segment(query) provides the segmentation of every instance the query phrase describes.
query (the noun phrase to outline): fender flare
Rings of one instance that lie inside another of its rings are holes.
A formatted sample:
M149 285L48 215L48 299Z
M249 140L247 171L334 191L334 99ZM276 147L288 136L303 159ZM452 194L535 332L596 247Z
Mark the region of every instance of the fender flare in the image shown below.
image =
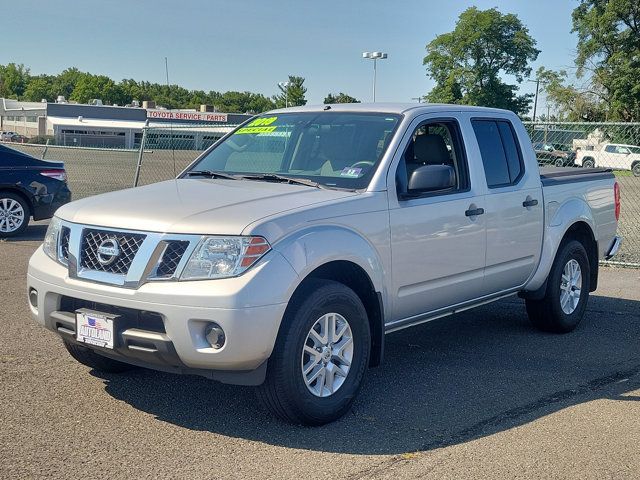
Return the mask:
M384 279L385 273L383 263L377 250L362 236L355 231L343 226L319 226L315 225L296 231L279 240L272 248L277 251L289 262L298 275L298 284L291 286L290 296L312 271L325 264L334 261L346 261L351 262L361 267L368 276L373 286L375 291L382 294L383 299L387 298Z
M549 218L546 222L540 262L536 271L525 287L525 292L530 292L535 291L544 286L562 241L571 227L577 223L581 222L586 224L590 229L594 239L596 238L595 231L595 224L591 210L587 203L583 199L573 198L557 207L555 211L553 209L553 202L548 203L549 213Z

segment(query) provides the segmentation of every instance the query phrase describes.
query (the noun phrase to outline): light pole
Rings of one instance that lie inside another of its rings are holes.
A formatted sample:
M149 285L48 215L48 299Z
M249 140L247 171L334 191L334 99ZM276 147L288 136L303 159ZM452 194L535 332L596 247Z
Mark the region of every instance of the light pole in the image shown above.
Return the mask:
M387 53L379 52L362 52L362 58L369 59L373 60L373 103L376 99L376 87L377 59L385 59L388 57Z
M285 108L288 108L288 91L291 84L291 82L287 81L283 82L279 82L278 84L285 93Z

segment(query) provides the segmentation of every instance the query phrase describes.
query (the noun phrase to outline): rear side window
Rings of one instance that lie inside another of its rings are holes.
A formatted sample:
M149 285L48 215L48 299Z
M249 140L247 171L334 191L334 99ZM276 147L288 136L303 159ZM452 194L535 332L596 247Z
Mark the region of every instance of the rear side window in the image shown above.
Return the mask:
M488 187L493 188L511 185L517 182L523 170L521 154L514 135L513 130L509 122L505 121L484 120L473 120L472 124L479 146Z

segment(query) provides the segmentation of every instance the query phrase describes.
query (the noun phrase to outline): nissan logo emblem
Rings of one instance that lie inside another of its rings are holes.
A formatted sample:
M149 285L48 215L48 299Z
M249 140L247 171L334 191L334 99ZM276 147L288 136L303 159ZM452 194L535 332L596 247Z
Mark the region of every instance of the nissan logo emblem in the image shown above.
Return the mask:
M97 258L100 264L104 266L110 265L112 263L117 259L120 254L120 247L117 239L111 238L107 238L101 242L97 249Z

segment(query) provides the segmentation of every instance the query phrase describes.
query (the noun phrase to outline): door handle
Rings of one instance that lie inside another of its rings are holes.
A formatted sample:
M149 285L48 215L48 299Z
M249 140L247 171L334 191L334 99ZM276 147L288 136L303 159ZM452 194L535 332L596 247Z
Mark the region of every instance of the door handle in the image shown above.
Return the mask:
M484 209L482 208L476 208L474 209L469 209L465 211L465 215L468 217L476 216L484 214Z
M521 204L526 208L535 206L538 204L538 200L536 199L528 199L530 200L526 200Z

